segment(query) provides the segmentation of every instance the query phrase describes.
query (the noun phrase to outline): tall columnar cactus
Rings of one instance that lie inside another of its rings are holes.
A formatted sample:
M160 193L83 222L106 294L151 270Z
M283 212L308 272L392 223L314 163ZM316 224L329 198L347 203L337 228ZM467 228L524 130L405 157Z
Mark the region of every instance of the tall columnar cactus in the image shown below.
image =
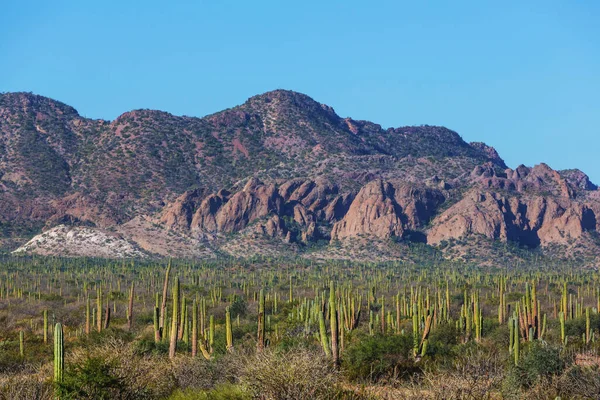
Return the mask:
M90 311L90 301L89 294L86 299L86 312L85 331L86 335L89 335L91 331Z
M64 350L63 329L61 324L57 323L55 326L54 335L54 382L59 383L63 382L64 362Z
M318 312L319 316L319 328L321 343L323 349L325 354L327 358L331 357L331 354L330 347L327 335L326 328L325 318L323 313L320 309Z
M499 301L498 314L498 318L499 324L503 324L504 322L505 314L504 316L505 310L505 305L504 286L502 277L500 277L499 288Z
M233 352L234 347L233 346L233 339L232 332L231 317L229 307L227 307L226 310L226 350L229 352Z
M473 319L475 330L475 339L477 342L481 342L482 331L482 327L483 319L481 309L479 306L479 295L477 292L474 297L473 306Z
M336 367L339 366L340 361L339 356L339 351L338 342L339 338L338 325L338 317L337 312L336 301L335 286L333 280L330 283L330 296L329 303L330 319L331 341L331 346L333 362Z
M171 269L171 261L169 261L165 275L165 279L163 287L162 300L160 311L159 328L159 332L161 339L164 334L167 305L167 300L169 280L169 276Z
M585 336L585 343L588 344L591 340L591 332L590 313L590 309L588 306L585 310L586 323Z
M419 328L418 311L418 307L416 303L413 303L412 312L412 320L413 342L413 354L415 357L418 355L419 349Z
M43 313L43 330L44 328L43 336L43 340L44 344L47 344L48 338L48 310L44 310Z
M127 324L128 330L132 330L133 316L133 312L134 292L134 282L132 282L131 285L129 296L128 308L127 317Z
M185 295L183 295L182 294L180 303L181 303L180 317L178 333L178 340L183 340L184 333L186 321L187 319L186 311L187 307L187 301Z
M111 311L109 301L107 295L107 300L105 304L105 312L104 329L108 329L110 325L110 321Z
M192 345L192 357L195 357L197 355L198 337L198 308L197 304L196 299L193 300L192 309L192 339L191 337Z
M100 332L102 331L102 292L101 288L98 288L97 292L96 307L96 317L97 331Z
M423 357L426 353L428 343L428 339L429 335L432 325L433 317L435 317L431 314L429 314L426 319L425 325L424 327L422 336L419 347L419 354Z
M381 296L381 302L380 317L381 329L381 333L384 334L386 333L386 328L385 309L385 297L383 296Z
M264 290L260 290L259 298L258 321L257 345L257 351L262 352L264 348L265 344L265 301Z
M153 319L154 331L154 335L155 343L159 343L161 340L160 330L159 321L159 316L160 310L159 312L159 307L154 307Z
M518 320L515 316L515 318L513 318L513 322L514 326L513 331L514 336L513 341L513 345L514 361L515 365L518 365L520 354L520 339L518 325Z
M19 333L19 353L21 357L24 357L24 332L22 329Z
M563 345L566 344L565 325L565 312L561 311L559 314L560 329L561 337L561 342Z
M514 344L514 336L515 338L514 330L515 326L514 325L514 321L512 317L509 317L508 321L509 329L509 354L511 354L512 356Z
M173 287L172 293L173 301L173 306L172 310L170 339L169 354L169 358L174 358L176 353L178 332L179 302L180 286L179 279L180 278L176 277Z

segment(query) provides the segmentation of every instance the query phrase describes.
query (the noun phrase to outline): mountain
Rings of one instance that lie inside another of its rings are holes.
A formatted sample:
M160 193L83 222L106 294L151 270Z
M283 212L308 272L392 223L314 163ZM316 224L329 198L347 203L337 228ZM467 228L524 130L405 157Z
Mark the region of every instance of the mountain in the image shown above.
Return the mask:
M503 242L525 249L596 263L600 240L596 237L600 224L600 190L579 170L555 171L545 164L509 169L494 148L478 142L467 143L454 131L438 126L414 126L384 129L375 123L339 117L332 108L294 91L277 90L249 98L244 104L201 118L178 116L156 110L133 110L111 121L82 118L74 108L48 98L26 93L0 93L0 233L4 249L49 254L140 257L145 256L213 257L223 253L237 256L264 255L291 255L319 258L404 259L412 243L427 243L446 257L467 259L474 254L492 265L494 243Z

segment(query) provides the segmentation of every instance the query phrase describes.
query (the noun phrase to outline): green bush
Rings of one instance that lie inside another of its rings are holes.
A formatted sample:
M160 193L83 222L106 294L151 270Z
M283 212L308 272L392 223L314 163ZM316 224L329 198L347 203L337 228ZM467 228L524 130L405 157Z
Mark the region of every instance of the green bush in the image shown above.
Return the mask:
M125 384L117 377L112 375L111 370L112 366L105 360L99 357L88 357L83 363L71 365L65 372L63 382L57 384L59 395L61 399L110 399L116 396Z
M412 360L412 353L413 345L411 335L379 336L364 336L360 337L345 350L342 365L346 373L351 380L362 380L374 382L384 378L395 378L407 376L419 371Z
M565 370L565 363L560 353L560 348L551 346L537 341L530 343L528 348L520 361L518 366L511 367L507 375L502 389L508 394L514 394L520 389L529 389L541 380L560 375Z
M454 348L458 343L458 338L460 334L453 323L445 323L437 326L431 333L429 339L427 350L427 355L431 357L448 357L452 358L454 352Z
M244 367L241 377L241 383L247 388L254 398L259 398L275 400L300 399L335 399L339 393L339 376L326 358L320 353L316 353L303 350L296 350L289 352L276 353L270 350L266 350L244 359Z

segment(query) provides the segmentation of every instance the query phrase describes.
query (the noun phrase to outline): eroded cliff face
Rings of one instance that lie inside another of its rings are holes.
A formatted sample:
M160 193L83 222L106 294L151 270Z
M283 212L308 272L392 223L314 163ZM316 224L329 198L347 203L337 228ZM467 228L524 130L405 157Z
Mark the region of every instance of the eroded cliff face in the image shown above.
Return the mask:
M597 200L596 191L587 178L578 173L567 174L565 178L544 163L531 168L520 166L514 170L508 169L499 173L489 165L478 166L471 174L474 184L462 199L434 219L428 234L428 242L434 244L475 234L482 235L490 239L510 240L529 247L546 246L553 244L565 245L580 238L585 231L595 231L600 228L598 220L600 205Z
M267 185L256 179L250 179L243 189L232 194L226 193L207 194L200 202L196 192L184 194L164 210L158 221L170 228L188 229L194 232L216 235L241 231L254 223L259 223L258 231L272 237L282 236L289 240L309 242L318 238L328 238L338 240L355 237L375 237L379 238L402 237L406 230L417 230L424 227L444 200L443 193L439 190L407 184L375 180L362 187L357 193L340 193L336 186L325 180L316 181L295 179L276 184ZM319 230L317 225L323 226L324 230ZM295 236L287 234L293 230Z
M333 240L359 236L371 236L379 238L401 237L406 230L417 230L423 227L429 220L437 208L444 200L444 196L440 191L432 189L415 187L414 185L398 184L377 180L369 183L363 187L355 198L345 216L338 222L334 224L331 236Z
M594 191L584 191L581 184L585 179L575 173L575 183L543 164L532 168L521 166L515 170L508 169L502 170L491 164L484 164L474 169L468 178L470 188L456 200L456 192L443 189L435 179L421 185L399 181L374 180L361 187L358 192L340 193L338 187L327 180L294 179L276 183L266 184L254 178L250 179L241 190L231 193L225 191L209 194L198 190L185 193L165 209L159 219L160 223L170 228L187 230L215 238L220 235L239 232L252 225L255 232L286 241L309 243L318 239L341 241L353 238L402 238L409 232L418 232L431 245L475 235L480 235L493 240L512 241L531 248L555 244L564 245L579 238L587 231L595 231L600 228L598 219L600 204ZM454 196L455 200L450 206L448 196Z

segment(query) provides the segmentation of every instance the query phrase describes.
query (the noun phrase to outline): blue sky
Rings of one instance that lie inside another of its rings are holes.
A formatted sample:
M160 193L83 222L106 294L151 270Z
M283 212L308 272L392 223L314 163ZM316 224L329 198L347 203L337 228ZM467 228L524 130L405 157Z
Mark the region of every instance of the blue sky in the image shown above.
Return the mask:
M301 92L333 107L339 115L378 122L385 127L418 124L442 125L457 131L468 141L483 141L495 147L511 167L545 162L557 169L579 167L600 184L600 47L600 1L516 1L494 2L468 1L232 1L35 1L7 1L0 14L0 91L29 91L57 99L75 107L83 116L111 119L128 110L139 108L161 109L179 115L203 116L241 103L253 95L281 87Z

